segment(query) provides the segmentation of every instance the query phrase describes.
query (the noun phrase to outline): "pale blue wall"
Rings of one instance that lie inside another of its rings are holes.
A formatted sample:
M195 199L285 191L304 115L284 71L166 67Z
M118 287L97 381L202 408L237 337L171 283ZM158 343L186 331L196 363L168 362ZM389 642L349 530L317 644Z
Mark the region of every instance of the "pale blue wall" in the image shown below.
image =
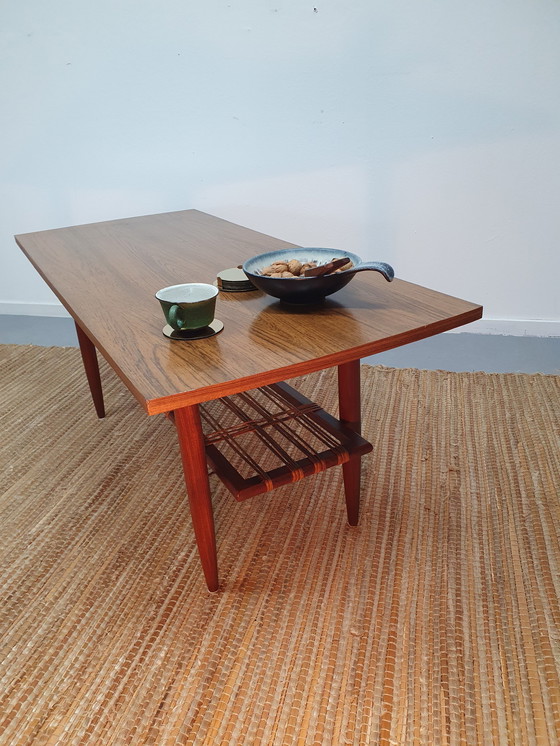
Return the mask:
M23 0L1 10L0 65L2 100L0 235L0 311L18 311L32 301L42 313L56 300L16 249L12 234L112 218L196 207L300 244L346 247L362 255L390 261L402 277L485 304L487 316L530 328L530 320L548 320L550 330L560 334L559 276L560 272L560 5L554 0L412 2L265 0L218 1L158 0L101 0L89 4L66 0Z

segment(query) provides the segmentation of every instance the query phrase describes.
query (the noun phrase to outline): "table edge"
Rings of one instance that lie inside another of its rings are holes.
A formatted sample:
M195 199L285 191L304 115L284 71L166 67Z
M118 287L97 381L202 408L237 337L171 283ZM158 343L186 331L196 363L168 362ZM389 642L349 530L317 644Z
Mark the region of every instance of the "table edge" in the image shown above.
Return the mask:
M409 343L418 341L473 322L482 318L483 306L476 306L470 310L451 318L441 320L406 332L314 359L221 383L199 388L195 390L151 399L139 398L149 415L165 413L183 407L208 401L273 383L279 382L332 367L392 349Z

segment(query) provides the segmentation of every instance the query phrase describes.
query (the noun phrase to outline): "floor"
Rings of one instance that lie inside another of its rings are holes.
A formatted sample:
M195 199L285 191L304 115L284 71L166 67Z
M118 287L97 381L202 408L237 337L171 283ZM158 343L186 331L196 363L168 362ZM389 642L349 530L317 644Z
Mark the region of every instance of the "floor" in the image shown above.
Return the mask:
M445 333L367 358L365 362L399 368L440 369L460 372L479 370L498 373L513 372L560 374L560 337L549 338L505 336L462 333ZM30 344L44 346L78 346L73 320L69 318L0 315L0 344Z

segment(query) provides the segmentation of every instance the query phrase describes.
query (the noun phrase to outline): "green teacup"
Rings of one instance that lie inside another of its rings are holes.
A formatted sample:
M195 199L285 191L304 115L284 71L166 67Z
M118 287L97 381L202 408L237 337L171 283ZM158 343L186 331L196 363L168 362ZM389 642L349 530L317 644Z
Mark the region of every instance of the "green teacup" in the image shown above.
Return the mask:
M188 283L166 287L160 290L154 295L160 303L167 322L174 330L178 331L199 329L210 325L214 319L216 300L218 293L218 288L212 285L201 283Z

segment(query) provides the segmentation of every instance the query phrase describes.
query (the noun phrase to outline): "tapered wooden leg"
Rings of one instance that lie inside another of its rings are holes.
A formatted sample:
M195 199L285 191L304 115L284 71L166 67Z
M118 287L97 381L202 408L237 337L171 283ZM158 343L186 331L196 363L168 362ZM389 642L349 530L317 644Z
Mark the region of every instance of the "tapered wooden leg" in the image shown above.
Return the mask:
M94 405L99 418L105 417L105 412L102 389L97 356L96 349L94 345L76 322L76 329L82 358Z
M357 432L361 434L360 366L360 360L355 360L338 366L339 417L342 422ZM361 456L353 458L342 466L348 521L350 525L357 525L359 516Z
M177 430L193 526L203 570L209 591L216 591L219 587L214 523L203 436L198 404L174 410L174 419Z

